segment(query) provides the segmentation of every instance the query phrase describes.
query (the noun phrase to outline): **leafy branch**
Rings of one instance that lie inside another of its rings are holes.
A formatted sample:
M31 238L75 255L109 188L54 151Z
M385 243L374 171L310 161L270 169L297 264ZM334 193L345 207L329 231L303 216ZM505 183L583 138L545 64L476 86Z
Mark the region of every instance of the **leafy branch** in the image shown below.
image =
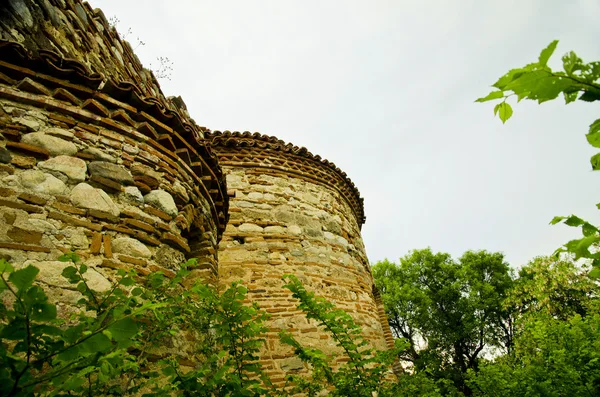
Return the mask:
M499 99L504 100L493 108L495 112L504 124L513 114L512 108L506 101L508 97L516 95L519 101L523 99L536 100L540 103L556 99L562 92L566 105L575 101L595 102L600 100L600 61L585 63L573 51L569 52L562 57L562 63L563 71L554 71L547 65L557 46L559 40L555 40L541 51L537 62L531 63L521 68L512 69L491 86L497 88L484 97L477 99L476 102L484 102ZM593 267L589 274L592 278L600 278L600 252L592 252L591 247L597 247L600 242L600 228L574 215L553 217L551 224L563 223L569 226L580 228L584 237L570 241L556 251L555 256L564 253L574 254L575 259L583 258L590 261ZM586 136L588 143L596 148L600 148L600 119L596 119L590 126ZM590 158L592 170L600 170L600 152ZM600 210L600 204L596 205Z

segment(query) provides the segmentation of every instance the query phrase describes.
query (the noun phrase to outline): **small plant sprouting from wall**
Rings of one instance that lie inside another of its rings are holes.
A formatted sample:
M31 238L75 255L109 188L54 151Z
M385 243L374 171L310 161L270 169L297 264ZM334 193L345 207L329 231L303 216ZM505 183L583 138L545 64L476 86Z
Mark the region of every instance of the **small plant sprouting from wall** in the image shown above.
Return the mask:
M165 56L158 56L155 61L149 64L149 68L157 79L162 79L171 80L173 70L174 62ZM109 25L117 30L117 31L121 40L125 40L129 41L133 34L132 28L128 27L125 33L120 33L117 28L121 21L117 16L113 16L109 18ZM131 46L134 51L141 46L145 46L147 44L136 35L134 45Z

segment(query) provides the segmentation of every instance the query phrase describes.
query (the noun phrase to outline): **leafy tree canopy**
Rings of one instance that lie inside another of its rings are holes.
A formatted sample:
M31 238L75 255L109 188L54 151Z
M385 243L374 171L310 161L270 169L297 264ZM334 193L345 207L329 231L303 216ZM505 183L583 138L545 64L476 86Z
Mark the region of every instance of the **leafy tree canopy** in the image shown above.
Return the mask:
M477 369L482 352L489 347L508 347L511 333L506 311L503 307L503 301L511 284L510 270L502 254L483 251L469 251L456 261L447 253L435 253L428 249L412 251L395 264L386 260L375 265L373 271L377 286L380 290L393 333L396 337L407 339L409 346L400 355L401 360L410 362L416 372L424 371L439 379L450 379L459 390L468 393L468 389L463 380L468 369Z

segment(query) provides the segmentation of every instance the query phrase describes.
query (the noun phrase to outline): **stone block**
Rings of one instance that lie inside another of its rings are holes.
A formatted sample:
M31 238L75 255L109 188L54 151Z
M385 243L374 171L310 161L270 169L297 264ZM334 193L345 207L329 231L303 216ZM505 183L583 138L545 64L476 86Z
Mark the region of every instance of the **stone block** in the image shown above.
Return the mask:
M54 171L65 175L69 181L77 183L82 182L86 179L87 167L85 161L75 157L60 155L38 163L39 168L50 172Z
M149 205L153 206L163 211L169 215L173 217L177 215L178 211L177 207L174 201L172 196L167 192L163 190L154 190L144 196L144 202Z
M27 170L18 175L22 186L35 192L54 196L64 194L67 188L64 182L52 175L38 170Z
M61 155L66 155L71 156L77 154L77 146L73 143L57 137L39 132L34 132L22 136L21 141L23 143L35 146L40 147L46 150L52 155L56 156Z
M127 169L122 166L105 161L93 161L88 164L88 170L92 176L98 176L109 179L113 180L126 185L130 185L134 183L133 178L131 174Z
M120 212L119 207L115 204L107 193L100 189L95 188L86 183L80 183L72 190L69 197L71 202L78 207L88 209L93 209L109 213L114 216L119 216Z
M126 237L121 237L113 240L111 245L113 253L120 253L135 257L142 258L150 258L151 254L150 250L141 242L135 239Z

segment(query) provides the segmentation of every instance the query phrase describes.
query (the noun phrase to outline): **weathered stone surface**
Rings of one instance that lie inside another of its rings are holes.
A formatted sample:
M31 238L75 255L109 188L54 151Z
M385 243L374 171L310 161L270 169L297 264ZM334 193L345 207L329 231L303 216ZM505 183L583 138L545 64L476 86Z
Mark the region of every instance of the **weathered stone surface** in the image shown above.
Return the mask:
M302 361L299 357L289 357L291 358L284 359L280 361L280 366L281 370L287 373L300 370L304 368L304 365Z
M185 256L182 252L171 247L167 245L163 244L158 249L155 254L155 258L156 262L167 268L172 269L179 269L179 265L185 261Z
M77 151L76 145L63 139L39 132L36 132L23 135L20 142L44 148L52 155L74 155Z
M324 234L325 239L330 240L336 240L336 236L333 233L326 231L322 234Z
M37 161L34 157L24 156L19 155L15 154L12 159L11 161L11 165L13 165L19 168L29 169L34 167L36 165Z
M298 235L302 234L302 229L297 225L292 225L294 224L287 226L288 231L291 235L298 236Z
M26 118L21 118L16 120L17 123L26 127L30 131L38 131L40 127L40 123L37 121Z
M135 186L126 186L123 191L124 192L120 195L127 201L134 202L134 203L139 204L143 204L144 202L144 198L142 194L139 189Z
M62 128L54 127L50 127L43 129L43 131L42 132L46 134L51 135L58 137L65 138L69 140L74 137L74 134L70 131L66 130Z
M23 264L23 268L29 265L37 266L40 270L38 280L44 284L55 287L70 288L74 288L74 285L70 284L66 278L62 276L62 271L67 267L73 265L67 262L53 261L27 261ZM84 275L87 284L93 291L104 292L110 290L111 284L108 280L91 267Z
M129 171L123 167L109 162L103 161L93 161L88 164L88 168L91 175L97 175L101 177L107 178L121 183L130 185L134 183L133 177Z
M240 278L248 288L248 297L272 315L266 325L274 333L282 329L293 329L292 333L302 343L316 345L327 354L342 357L334 343L313 323L294 313L294 303L289 300L289 295L280 295L283 287L281 276L290 272L298 276L307 289L315 292L350 313L365 332L365 337L373 347L386 348L380 308L372 295L373 282L361 238L356 216L338 191L318 181L310 181L285 175L261 175L253 167L231 168L224 166L228 187L236 186L236 195L230 199L230 222L225 231L223 240L219 246L219 283L224 286ZM276 340L270 340L259 355L271 363L273 370L271 376L283 378L287 372L305 373L308 369Z
M172 186L173 190L181 200L185 203L189 202L190 199L186 189L179 181L175 181Z
M7 164L11 162L12 158L11 154L10 153L6 148L2 147L1 149L0 147L0 163L2 163Z
M119 216L120 212L119 207L115 204L107 193L100 189L95 188L86 183L80 183L71 191L70 200L72 204L78 207L88 209L93 209L109 213L114 216Z
M45 220L32 218L33 217L27 217L26 219L17 221L13 224L16 226L23 229L27 230L36 231L42 233L53 233L57 231L57 228L51 223Z
M42 233L35 231L27 230L16 227L11 227L6 233L9 238L13 241L28 244L39 244L42 237Z
M151 253L149 249L141 242L135 239L123 237L112 240L111 248L114 253L120 253L135 257L147 258L151 258Z
M133 174L133 175L142 176L147 176L152 178L157 181L160 181L162 178L162 173L159 172L154 170L150 167L142 164L136 164L131 167L131 170Z
M263 232L263 228L255 224L249 223L242 223L238 228L239 232L250 233L261 233Z
M91 156L96 160L98 160L112 163L116 163L117 159L113 156L100 149L93 147L89 147L85 149L82 152Z
M250 192L247 197L250 199L255 200L259 200L263 199L263 194L259 192Z
M267 233L271 233L282 234L286 231L285 230L283 227L279 226L268 226L264 228L264 232Z
M144 203L154 206L172 216L177 216L178 210L172 196L168 192L158 189L160 190L154 190L144 196Z
M71 182L83 182L86 177L87 167L85 161L75 157L61 155L49 159L49 160L38 163L38 167L44 170L59 172L65 175Z
M60 195L65 193L66 189L66 185L59 179L51 175L38 170L28 170L19 174L20 182L22 186L35 192L51 195Z
M68 244L72 250L79 249L86 249L90 246L90 241L82 230L78 228L70 228L61 230L62 234L65 236L66 244Z

